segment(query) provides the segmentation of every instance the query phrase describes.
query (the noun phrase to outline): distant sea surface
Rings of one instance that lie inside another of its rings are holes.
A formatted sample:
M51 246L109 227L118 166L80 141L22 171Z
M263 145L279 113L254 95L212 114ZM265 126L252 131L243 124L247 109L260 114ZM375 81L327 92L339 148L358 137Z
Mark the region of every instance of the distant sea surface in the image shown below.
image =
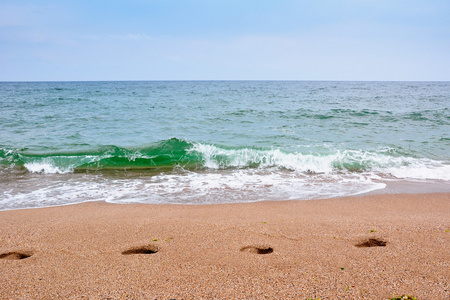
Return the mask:
M276 200L329 198L375 192L450 192L450 82L340 82L272 81L153 81L148 82L0 82L0 210L54 206L90 201L104 201L117 203L208 204Z

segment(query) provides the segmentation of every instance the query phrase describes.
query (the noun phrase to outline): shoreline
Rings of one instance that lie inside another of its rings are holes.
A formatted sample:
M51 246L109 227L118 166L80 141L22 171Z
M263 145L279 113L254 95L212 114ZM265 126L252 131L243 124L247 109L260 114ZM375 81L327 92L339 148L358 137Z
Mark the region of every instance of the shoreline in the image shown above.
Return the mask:
M167 205L194 206L232 204L241 204L250 203L269 202L300 201L315 201L336 199L358 197L362 197L378 195L399 195L404 194L408 195L421 194L435 194L446 193L450 194L450 186L447 181L440 182L438 181L422 181L400 180L381 180L377 182L385 184L386 186L380 189L376 189L368 191L359 192L347 195L324 198L301 199L275 200L268 200L264 199L241 202L205 203L154 203L132 202L109 202L102 200L91 200L80 202L58 204L54 205L30 207L0 208L0 212L7 211L38 209L56 207L61 207L81 204L86 203L99 202L111 204L127 205L130 204L155 205Z
M86 202L73 205L0 211L0 272L5 280L0 282L0 298L14 299L27 298L41 299L45 298L146 299L240 298L329 299L341 298L362 299L390 299L395 296L410 295L420 299L444 299L450 297L449 277L450 215L450 193L396 194L356 195L355 196L308 201L303 200L265 201L246 203L199 205L153 204L131 204L119 205L102 202ZM377 240L380 245L372 247L356 247L371 240Z

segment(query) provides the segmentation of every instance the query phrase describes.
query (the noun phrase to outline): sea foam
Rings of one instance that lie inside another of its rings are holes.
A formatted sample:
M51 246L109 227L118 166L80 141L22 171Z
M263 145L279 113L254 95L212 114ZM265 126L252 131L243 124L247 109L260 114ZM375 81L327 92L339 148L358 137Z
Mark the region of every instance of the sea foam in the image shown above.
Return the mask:
M54 174L58 174L67 173L72 171L71 169L67 170L62 170L57 166L55 166L53 162L32 162L30 163L25 163L24 166L29 172L33 173Z

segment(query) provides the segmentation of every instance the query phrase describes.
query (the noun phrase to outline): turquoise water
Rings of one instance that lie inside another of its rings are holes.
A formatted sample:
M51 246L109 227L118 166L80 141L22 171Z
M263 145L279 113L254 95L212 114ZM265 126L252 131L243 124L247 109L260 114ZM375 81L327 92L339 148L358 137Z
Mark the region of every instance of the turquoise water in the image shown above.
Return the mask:
M0 209L11 209L59 205L98 200L120 203L134 202L195 204L295 199L312 199L360 194L375 191L382 192L396 183L426 185L429 191L450 191L450 82L312 82L254 81L177 81L170 82L0 82Z

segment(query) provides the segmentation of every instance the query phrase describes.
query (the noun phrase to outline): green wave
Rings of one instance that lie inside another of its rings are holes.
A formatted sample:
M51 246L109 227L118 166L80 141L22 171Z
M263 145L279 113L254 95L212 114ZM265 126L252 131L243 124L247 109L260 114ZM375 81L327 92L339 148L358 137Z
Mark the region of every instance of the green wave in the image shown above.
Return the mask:
M16 167L34 170L40 166L56 168L60 172L112 169L121 169L125 170L140 169L170 169L178 165L189 168L198 166L200 162L200 157L194 153L190 153L188 149L192 148L192 143L175 138L170 139L143 147L127 148L115 146L102 146L96 149L84 151L64 152L45 152L43 153L31 152L27 149L18 149L14 150L0 149L0 165L7 167Z
M119 170L149 170L158 173L171 171L178 167L188 170L209 169L209 170L255 168L267 169L272 168L284 169L302 173L322 173L329 174L339 172L358 172L373 171L383 173L393 169L443 167L440 162L414 156L402 149L380 149L376 151L325 149L321 151L305 153L297 152L286 152L281 149L267 148L221 146L194 142L173 138L142 147L129 148L114 146L101 146L92 150L65 152L51 151L51 149L43 149L39 152L28 149L19 149L13 150L0 147L0 165L4 168L19 168L35 173L57 173Z

